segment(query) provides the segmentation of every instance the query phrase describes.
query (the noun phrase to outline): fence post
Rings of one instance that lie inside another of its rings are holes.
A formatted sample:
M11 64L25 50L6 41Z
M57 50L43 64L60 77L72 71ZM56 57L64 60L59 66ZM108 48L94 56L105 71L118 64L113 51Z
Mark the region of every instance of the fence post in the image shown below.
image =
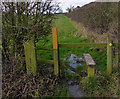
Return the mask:
M57 33L57 28L52 28L52 32L53 36L52 34L53 38L53 46L54 60L54 74L57 76L59 74L59 70L58 59L58 46Z
M107 73L108 75L111 74L112 70L112 44L109 37L109 35L108 33L107 40Z
M94 66L92 67L93 66L88 66L88 77L93 77L95 72L95 67Z
M27 73L28 75L33 74L34 77L36 74L36 67L37 69L36 62L36 58L35 49L34 42L34 38L32 38L32 39L25 42L24 45L25 57L26 65Z

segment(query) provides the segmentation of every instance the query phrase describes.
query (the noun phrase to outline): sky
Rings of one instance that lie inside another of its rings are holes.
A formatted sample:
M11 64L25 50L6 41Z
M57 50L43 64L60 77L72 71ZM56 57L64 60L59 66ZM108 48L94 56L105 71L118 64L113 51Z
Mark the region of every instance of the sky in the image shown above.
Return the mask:
M66 10L69 6L70 8L70 5L75 7L80 6L80 7L91 2L96 1L94 0L57 0L57 2L60 2L60 7L62 8L63 12L68 12Z

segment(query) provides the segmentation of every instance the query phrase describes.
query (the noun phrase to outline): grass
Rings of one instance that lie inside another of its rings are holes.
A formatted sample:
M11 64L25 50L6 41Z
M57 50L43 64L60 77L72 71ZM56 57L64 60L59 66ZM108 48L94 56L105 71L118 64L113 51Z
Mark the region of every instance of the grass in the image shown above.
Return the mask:
M88 78L88 77L83 78L83 80L81 82L82 87L87 91L90 91L83 97L117 97L117 93L118 95L117 90L117 86L118 88L117 84L117 80L114 79L116 79L118 74L117 73L113 73L115 74L110 76L103 74L105 75L100 75L100 74L93 77Z

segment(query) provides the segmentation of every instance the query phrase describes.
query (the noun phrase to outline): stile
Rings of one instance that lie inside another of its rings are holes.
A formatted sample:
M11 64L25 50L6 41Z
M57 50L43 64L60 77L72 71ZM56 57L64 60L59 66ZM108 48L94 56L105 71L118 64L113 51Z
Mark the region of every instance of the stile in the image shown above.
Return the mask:
M52 34L53 38L53 47L54 61L54 74L57 76L59 74L59 70L58 59L58 45L57 32L57 28L52 28L52 32L53 36Z

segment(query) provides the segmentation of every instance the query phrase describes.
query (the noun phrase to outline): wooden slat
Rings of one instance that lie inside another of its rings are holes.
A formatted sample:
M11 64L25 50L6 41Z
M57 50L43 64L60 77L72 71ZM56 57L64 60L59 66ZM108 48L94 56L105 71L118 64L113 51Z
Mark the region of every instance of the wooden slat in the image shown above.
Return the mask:
M71 44L67 43L63 43L65 44L58 44L60 48L61 47L106 47L107 45L107 43L69 43Z
M95 63L90 54L84 54L84 57L86 62L88 66L95 66Z

